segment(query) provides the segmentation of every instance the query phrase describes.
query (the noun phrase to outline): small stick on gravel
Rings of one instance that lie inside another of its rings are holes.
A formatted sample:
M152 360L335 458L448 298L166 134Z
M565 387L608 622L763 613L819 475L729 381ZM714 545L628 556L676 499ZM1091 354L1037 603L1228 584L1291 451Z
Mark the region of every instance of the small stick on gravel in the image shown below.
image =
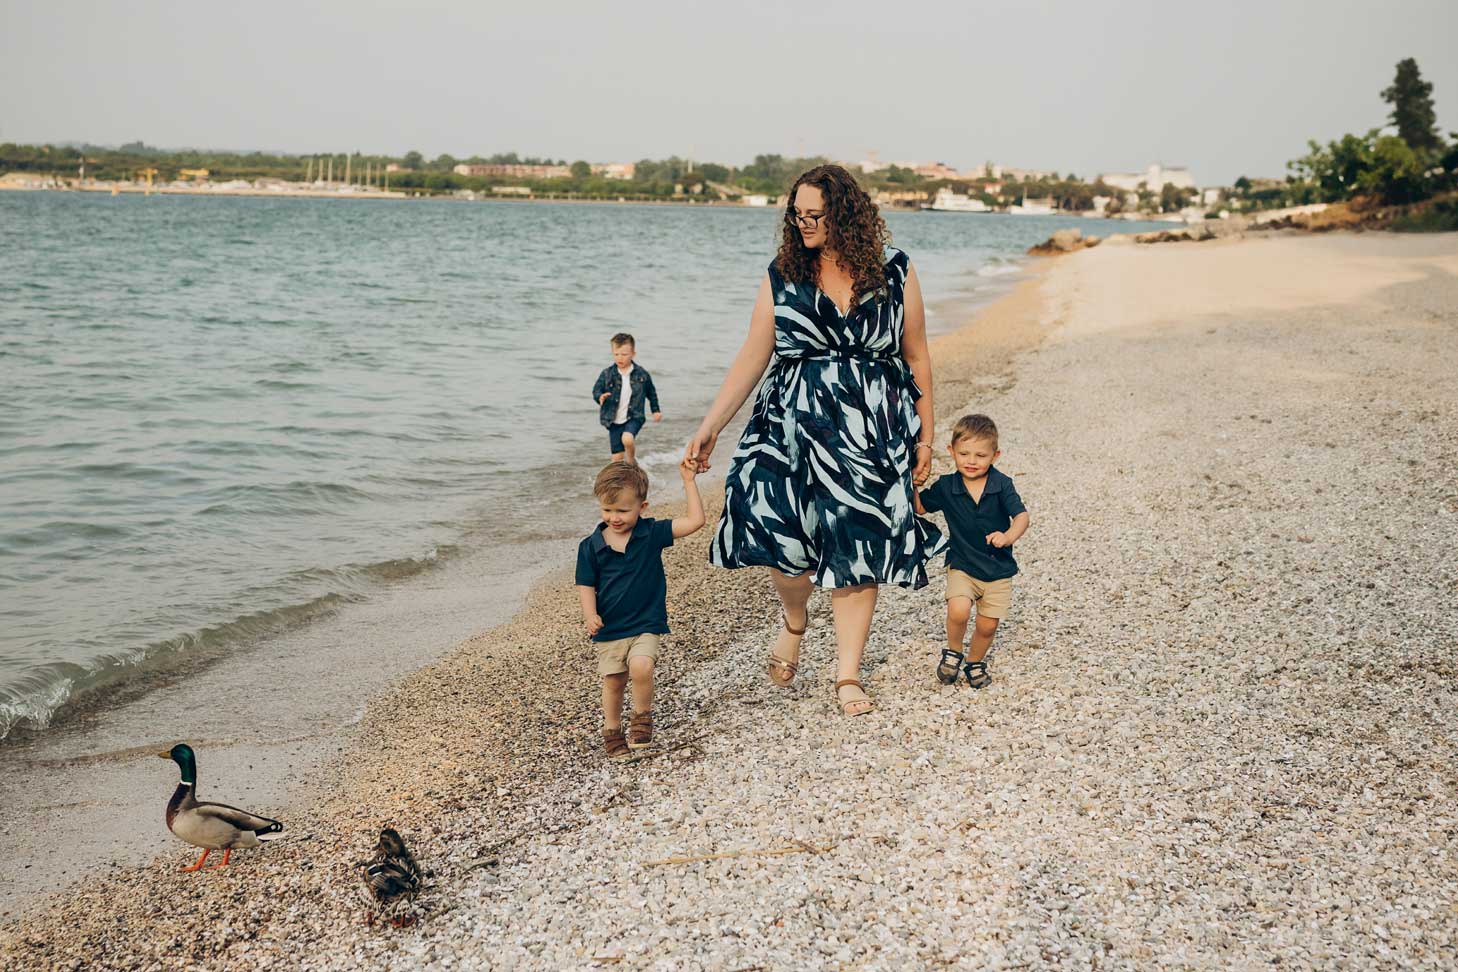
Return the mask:
M645 862L645 866L675 865L707 861L745 857L757 857L780 856L796 853L810 853L818 855L833 849L833 844L822 849L803 841L795 841L793 846L765 849L747 849L703 855L685 856Z

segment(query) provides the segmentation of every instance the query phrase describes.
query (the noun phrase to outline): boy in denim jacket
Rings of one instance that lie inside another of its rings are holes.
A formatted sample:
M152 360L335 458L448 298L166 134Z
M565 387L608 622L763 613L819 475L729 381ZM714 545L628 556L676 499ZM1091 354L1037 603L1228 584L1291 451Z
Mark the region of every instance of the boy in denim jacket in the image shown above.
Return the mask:
M634 364L635 340L630 333L617 333L610 341L614 363L601 372L593 387L592 394L600 409L600 422L608 431L611 457L613 461L635 462L636 437L645 422L644 400L650 405L654 422L661 421L663 417L651 375L639 365Z

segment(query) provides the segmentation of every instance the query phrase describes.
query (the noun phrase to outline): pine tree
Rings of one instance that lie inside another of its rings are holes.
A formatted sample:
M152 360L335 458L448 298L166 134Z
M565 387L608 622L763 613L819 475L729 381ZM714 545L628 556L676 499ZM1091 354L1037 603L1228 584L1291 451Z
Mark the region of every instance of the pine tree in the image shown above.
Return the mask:
M1415 59L1407 58L1398 63L1394 83L1382 92L1382 98L1394 106L1389 119L1397 127L1399 136L1415 151L1441 150L1443 143L1436 129L1436 113L1431 95L1432 83L1423 80Z

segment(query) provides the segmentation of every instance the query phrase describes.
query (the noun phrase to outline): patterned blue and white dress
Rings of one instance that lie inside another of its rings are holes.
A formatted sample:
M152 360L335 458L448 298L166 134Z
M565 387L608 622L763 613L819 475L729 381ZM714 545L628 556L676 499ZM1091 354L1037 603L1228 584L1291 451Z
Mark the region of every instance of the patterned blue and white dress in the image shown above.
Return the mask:
M935 525L914 515L911 477L920 422L914 408L920 393L900 352L904 320L903 291L910 260L904 252L887 247L884 289L866 295L843 317L833 300L813 285L787 282L772 263L768 270L775 310L775 353L746 428L727 472L725 508L710 550L710 563L724 567L770 566L792 576L810 571L817 587L838 588L870 583L919 588L927 583L925 565L947 542Z

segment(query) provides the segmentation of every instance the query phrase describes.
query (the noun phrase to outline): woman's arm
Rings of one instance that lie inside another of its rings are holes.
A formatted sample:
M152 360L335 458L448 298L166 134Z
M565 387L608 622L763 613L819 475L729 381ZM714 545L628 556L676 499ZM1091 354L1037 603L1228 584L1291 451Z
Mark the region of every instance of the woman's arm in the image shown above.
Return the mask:
M700 473L710 468L708 460L718 435L743 405L763 374L773 352L775 332L773 299L767 273L761 284L751 316L749 331L699 429L686 447L685 460L694 460Z
M902 356L910 368L914 379L922 394L915 406L922 425L913 460L913 483L918 486L925 481L930 470L932 458L931 442L935 434L935 417L931 363L925 328L925 308L915 268L910 265L903 292L904 321L902 340Z

